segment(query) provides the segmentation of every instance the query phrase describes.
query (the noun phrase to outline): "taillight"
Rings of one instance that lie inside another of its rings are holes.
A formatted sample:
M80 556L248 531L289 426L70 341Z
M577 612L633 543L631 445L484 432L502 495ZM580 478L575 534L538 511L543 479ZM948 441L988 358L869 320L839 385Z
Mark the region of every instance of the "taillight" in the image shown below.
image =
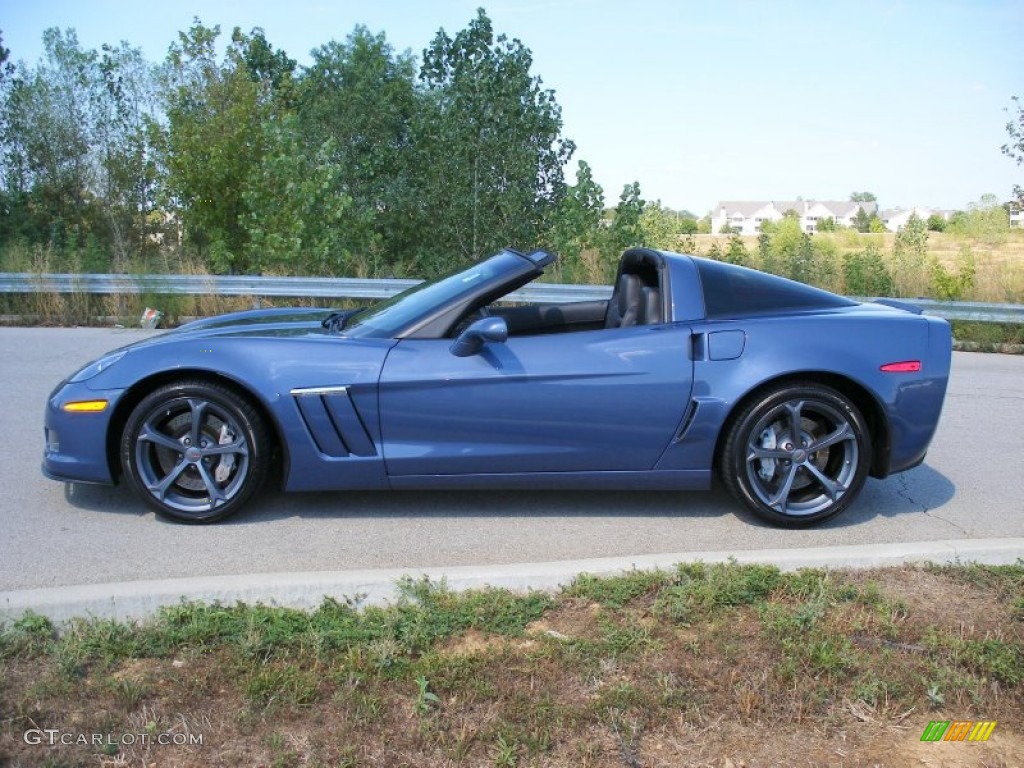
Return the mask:
M922 365L920 361L915 360L889 363L883 365L879 368L882 372L905 373L921 371Z

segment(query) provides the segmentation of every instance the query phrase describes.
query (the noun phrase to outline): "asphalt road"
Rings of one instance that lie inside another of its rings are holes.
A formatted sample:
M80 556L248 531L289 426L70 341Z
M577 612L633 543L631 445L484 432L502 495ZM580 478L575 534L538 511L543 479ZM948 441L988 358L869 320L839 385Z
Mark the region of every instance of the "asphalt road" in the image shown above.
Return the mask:
M884 481L870 480L856 504L839 518L813 530L793 531L769 528L740 510L720 488L710 493L627 492L429 492L284 494L270 489L237 517L218 525L195 527L170 524L157 519L127 489L65 485L44 479L38 471L43 447L42 416L46 397L54 385L84 361L149 333L140 330L41 329L0 329L0 384L4 399L0 428L5 448L0 466L0 590L198 576L211 577L255 573L504 564L699 551L742 550L1024 536L1024 357L955 353L952 380L937 437L925 465Z

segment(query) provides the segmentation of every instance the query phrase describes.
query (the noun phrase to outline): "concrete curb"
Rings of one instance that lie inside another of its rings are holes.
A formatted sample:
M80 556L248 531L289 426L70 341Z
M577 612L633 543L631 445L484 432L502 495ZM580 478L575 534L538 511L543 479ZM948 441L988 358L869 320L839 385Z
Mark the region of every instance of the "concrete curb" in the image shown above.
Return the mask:
M773 564L785 571L803 568L871 568L923 562L1007 565L1024 559L1024 537L965 540L945 540L875 545L854 545L812 548L694 552L506 565L255 574L98 584L0 592L0 619L10 621L31 610L60 624L75 618L139 620L156 614L160 608L186 601L263 604L310 610L320 605L325 597L359 600L360 604L386 604L396 599L396 582L405 576L445 582L453 590L493 587L520 590L554 590L569 583L581 573L604 577L634 570L669 569L681 562L725 562Z

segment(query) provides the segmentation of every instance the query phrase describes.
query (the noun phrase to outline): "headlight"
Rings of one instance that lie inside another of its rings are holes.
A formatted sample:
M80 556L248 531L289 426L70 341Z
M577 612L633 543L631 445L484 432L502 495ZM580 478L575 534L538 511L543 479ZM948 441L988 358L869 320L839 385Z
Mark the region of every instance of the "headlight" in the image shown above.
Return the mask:
M88 380L96 376L120 360L127 352L127 350L119 350L102 357L85 366L67 380L72 383L76 383Z

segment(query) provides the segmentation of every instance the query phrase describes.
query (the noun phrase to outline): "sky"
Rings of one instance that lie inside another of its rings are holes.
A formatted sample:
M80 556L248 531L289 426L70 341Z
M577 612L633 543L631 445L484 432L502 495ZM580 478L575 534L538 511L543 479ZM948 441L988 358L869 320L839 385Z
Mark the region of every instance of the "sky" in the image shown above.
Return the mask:
M358 23L385 35L394 49L420 55L441 27L451 35L465 27L483 5L497 32L519 40L534 53L534 73L554 92L562 109L563 135L578 145L565 177L573 183L578 160L589 163L610 207L616 203L624 185L638 180L643 198L703 215L721 200L846 200L854 190L874 192L882 207L963 208L988 192L1009 200L1014 183L1024 183L1024 168L1001 154L1014 94L1024 99L1024 3L1020 0L771 0L631 0L361 0L239 0L148 3L113 0L0 0L0 31L13 60L35 65L42 54L42 31L48 27L74 28L84 49L126 41L157 63L196 17L209 26L219 24L226 39L234 27L263 29L269 42L303 65L310 62L309 52L333 40L344 40Z

